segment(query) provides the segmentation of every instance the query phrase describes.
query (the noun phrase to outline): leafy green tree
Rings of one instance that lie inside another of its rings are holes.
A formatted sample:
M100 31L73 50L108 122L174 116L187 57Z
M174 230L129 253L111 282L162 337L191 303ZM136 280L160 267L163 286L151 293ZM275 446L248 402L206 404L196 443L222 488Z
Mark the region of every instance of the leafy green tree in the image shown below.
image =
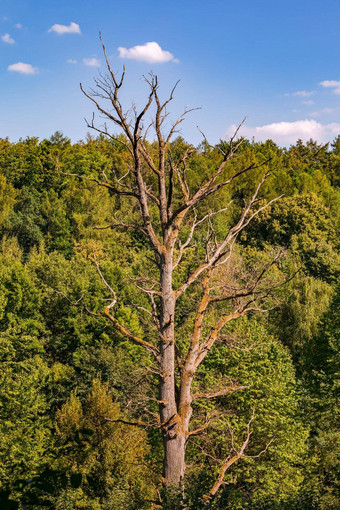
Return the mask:
M55 504L58 509L67 496L67 508L81 507L106 509L123 507L131 509L138 509L147 508L145 500L155 497L152 474L147 465L146 458L148 450L145 432L137 428L133 432L124 419L117 404L113 403L107 384L103 384L95 378L91 392L85 398L83 405L74 392L57 414L58 456L56 463L58 470L67 474L72 486L72 476L78 475L81 482L78 488L73 491L71 486L58 496Z
M13 208L15 201L16 193L12 185L7 182L4 176L0 175L0 229L2 227Z
M1 308L0 317L1 329L0 338L1 364L0 403L0 450L1 454L0 487L3 491L9 490L18 480L27 479L38 473L44 463L48 461L51 451L51 418L48 414L48 404L44 390L45 382L50 372L44 356L44 340L46 336L46 330L39 314L40 295L32 277L22 263L20 249L15 242L8 240L2 243L2 255L0 263Z

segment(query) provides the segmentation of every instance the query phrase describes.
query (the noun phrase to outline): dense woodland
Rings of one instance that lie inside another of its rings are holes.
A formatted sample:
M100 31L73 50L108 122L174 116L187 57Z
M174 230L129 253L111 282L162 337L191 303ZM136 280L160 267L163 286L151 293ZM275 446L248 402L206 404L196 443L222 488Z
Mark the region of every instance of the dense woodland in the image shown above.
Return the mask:
M234 224L265 171L271 171L257 198L260 205L281 196L257 214L239 234L230 259L216 276L227 287L240 289L267 267L265 284L268 288L265 310L254 310L226 325L198 371L193 390L221 394L193 401L192 430L198 430L188 438L185 476L179 488L162 485L163 445L158 418L157 376L152 353L129 340L101 314L111 297L109 286L118 297L114 316L133 334L150 342L155 338L150 301L141 288L156 273L151 246L139 230L120 226L136 223L139 213L134 197L118 195L98 182L128 173L131 157L124 144L100 135L73 144L58 131L49 139L28 138L15 143L0 139L0 224L1 244L0 267L0 351L1 355L0 390L0 505L2 509L84 509L93 510L132 509L262 509L323 510L340 508L339 481L339 347L339 211L340 137L330 145L300 142L284 150L271 141L257 143L244 140L225 169L228 175L253 166L205 201L197 216L197 221L208 215L198 226L173 281L179 286L196 266L206 243ZM186 165L187 180L193 189L198 186L221 161L221 149L228 150L227 142L213 148L205 141L195 149L178 136L169 146L174 159L189 149ZM184 355L203 286L200 278L179 301L175 324L178 360ZM241 449L248 434L250 438L243 453L224 473L223 481L213 498L205 498L218 478L222 464ZM192 226L189 220L184 225L186 234L176 248L183 246ZM145 142L149 154L157 154L157 143ZM241 389L224 393L220 390L229 385ZM209 213L225 207L219 215Z

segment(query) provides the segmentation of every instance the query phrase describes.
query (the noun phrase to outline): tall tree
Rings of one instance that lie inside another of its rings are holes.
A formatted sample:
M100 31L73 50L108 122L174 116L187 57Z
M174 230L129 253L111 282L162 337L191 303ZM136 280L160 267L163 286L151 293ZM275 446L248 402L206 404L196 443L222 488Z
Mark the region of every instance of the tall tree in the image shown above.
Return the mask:
M106 125L96 125L94 116L87 126L122 145L129 154L128 172L123 173L113 167L111 175L104 171L100 175L83 177L108 189L111 195L130 200L135 220L115 218L110 228L131 229L138 232L147 240L152 252L150 271L136 280L136 287L148 296L150 307L140 312L150 314L156 333L151 336L149 324L143 335L137 335L116 318L114 310L119 303L119 297L95 258L98 271L112 299L102 314L91 312L104 317L128 340L147 350L154 359L154 370L158 375L158 398L159 412L155 422L162 432L164 451L164 478L167 484L178 484L185 474L185 452L188 439L208 424L191 431L190 425L194 400L211 399L245 388L234 382L222 388L193 392L198 369L229 323L251 312L265 311L270 293L283 283L275 268L281 253L276 253L266 262L246 267L233 253L238 236L254 217L277 198L265 203L259 200L261 187L268 177L268 160L258 164L253 163L236 170L233 161L242 139L237 140L238 129L228 144L221 142L206 168L200 168L201 175L190 170L190 165L194 164L195 152L191 146L171 141L189 110L185 110L165 132L169 104L174 98L175 86L164 102L160 100L157 77L151 73L145 80L149 88L148 100L139 112L135 106L125 114L119 95L124 82L125 68L119 79L112 70L102 42L108 74L95 80L95 88L88 92L81 86L83 93L95 106L101 116L118 128L124 136L112 134ZM226 188L242 174L261 167L258 184L248 192L243 209L233 223L215 225L216 216L228 209ZM176 337L177 309L189 288L197 298L191 330L185 339ZM220 476L210 493L214 494L223 482L223 475L232 464L244 455L251 436L249 423L245 441L239 450L221 466ZM195 239L199 245L196 255L189 260L187 254ZM155 142L149 143L146 138L151 128L155 130ZM221 207L215 208L219 200Z

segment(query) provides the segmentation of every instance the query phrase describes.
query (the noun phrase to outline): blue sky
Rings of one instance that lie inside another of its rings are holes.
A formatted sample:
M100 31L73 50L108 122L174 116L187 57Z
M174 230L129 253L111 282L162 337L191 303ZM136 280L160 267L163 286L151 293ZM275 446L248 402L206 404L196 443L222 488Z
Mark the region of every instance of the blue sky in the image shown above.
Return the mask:
M80 0L0 0L0 137L8 137L13 141L26 136L48 137L58 129L75 141L85 137L87 130L83 117L91 116L92 107L79 90L80 81L86 89L91 86L93 77L106 70L97 33L101 30L113 70L119 71L126 63L127 77L122 99L127 109L132 103L141 104L148 91L141 78L151 70L159 76L160 93L164 98L175 82L181 80L171 110L175 116L186 107L202 107L188 117L182 129L182 134L190 143L199 144L201 137L197 125L212 143L228 136L244 117L248 117L242 133L251 138L262 139L271 138L281 145L293 144L299 137L305 140L312 138L321 142L332 141L340 132L340 4L339 0L242 0L234 1L170 0L136 2Z

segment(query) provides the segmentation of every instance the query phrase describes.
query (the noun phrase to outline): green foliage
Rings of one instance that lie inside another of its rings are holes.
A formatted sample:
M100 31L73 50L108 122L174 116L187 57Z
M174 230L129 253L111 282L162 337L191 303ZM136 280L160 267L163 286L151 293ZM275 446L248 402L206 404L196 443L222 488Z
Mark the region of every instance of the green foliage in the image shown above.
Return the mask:
M15 202L16 192L11 184L7 183L6 178L2 175L0 175L0 228L1 228L12 210L13 206Z
M336 250L338 243L334 225L328 209L320 198L313 194L305 195L284 198L265 210L255 218L253 223L244 235L244 239L250 239L258 245L262 247L268 244L274 244L288 248L301 262L308 273L316 278L320 278L328 281L334 278L339 271L340 264L339 255Z
M150 340L156 336L149 317L150 303L131 282L136 277L154 278L151 249L139 231L108 228L113 222L138 222L138 208L133 199L125 201L85 178L112 178L116 169L127 173L131 157L121 144L100 137L73 144L58 131L48 141L30 138L14 143L0 139L0 453L0 507L5 509L78 508L97 510L150 508L159 499L154 487L161 487L161 438L158 430L145 430L122 423L149 418L159 410L154 391L157 380L150 355L129 343L96 314L102 311L108 292L95 266L93 251L107 281L120 297L115 316L131 331ZM230 208L211 219L217 237L238 218L244 199L250 195L264 171L273 172L260 193L263 201L286 195L259 214L241 235L232 263L218 275L228 286L248 281L281 248L286 255L267 277L278 282L299 270L296 276L280 288L278 300L272 299L273 310L269 314L242 319L224 331L219 345L209 354L196 382L195 392L217 391L231 383L247 386L245 390L194 403L193 429L209 421L206 431L188 440L188 470L184 485L179 490L162 490L163 509L189 508L324 510L339 507L339 404L339 330L338 255L340 142L338 137L331 146L300 142L286 150L269 141L262 143L245 142L226 170L228 175L250 164L263 166L246 173L204 203L198 217L216 209L216 199ZM176 162L187 148L193 151L187 166L188 184L195 190L221 159L219 150L204 143L196 149L178 137L171 146L172 156ZM199 284L180 299L176 325L179 353L185 353L201 288ZM208 504L204 497L213 485L221 465L231 452L232 440L236 449L242 444L253 412L252 433L245 457L231 467L216 498ZM194 237L195 250L185 252L183 267L175 272L175 285L180 285L204 255L204 239L209 235L207 226L201 225ZM157 155L157 144L148 142L148 150ZM190 234L190 223L186 225L183 234ZM174 194L174 205L181 198Z
M130 427L118 421L123 418L118 404L112 401L107 384L102 384L98 379L94 379L91 392L87 394L82 404L74 392L57 414L56 428L58 439L58 458L55 462L57 469L66 474L69 480L67 491L67 497L79 508L119 508L123 506L132 509L144 508L143 500L153 495L153 491L150 485L152 481L151 472L147 469L145 458L148 453L147 440L145 433L139 429L132 431ZM65 499L65 495L62 491L57 497L56 508Z
M264 327L253 320L245 320L238 322L229 333L224 346L211 352L201 372L201 377L207 388L222 388L233 382L247 388L219 398L216 402L196 401L200 414L212 415L220 413L221 417L212 421L211 425L202 437L198 436L190 450L193 460L199 457L203 449L206 455L206 462L211 465L211 470L206 470L203 463L196 475L203 490L201 497L212 487L222 463L227 457L233 445L236 449L240 448L246 436L248 424L254 412L254 418L250 426L252 434L244 459L240 459L225 476L226 487L221 490L212 508L267 508L269 500L274 508L281 508L289 501L298 495L304 479L302 464L306 454L305 442L309 433L302 421L301 412L301 401L295 380L294 369L289 353L281 344L267 333ZM192 509L198 504L200 491L196 485L195 491L196 503L192 502ZM264 451L271 440L268 451Z

